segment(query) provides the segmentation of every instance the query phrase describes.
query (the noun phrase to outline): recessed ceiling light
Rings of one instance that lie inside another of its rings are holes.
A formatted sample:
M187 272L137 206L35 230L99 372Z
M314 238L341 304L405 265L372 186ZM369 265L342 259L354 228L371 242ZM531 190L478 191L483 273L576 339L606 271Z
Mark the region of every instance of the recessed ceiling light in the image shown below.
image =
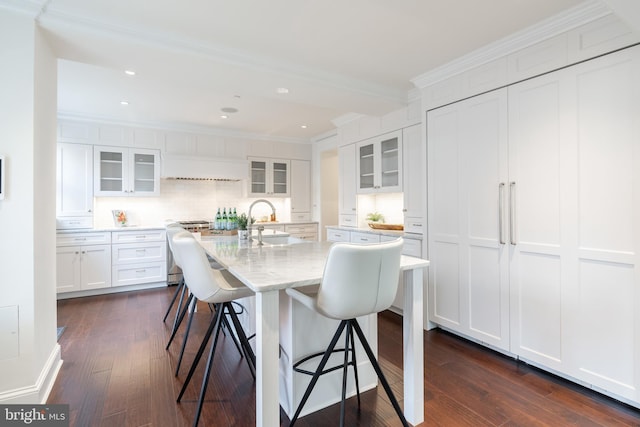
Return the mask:
M303 129L307 129L307 125L301 125L302 130Z
M125 100L121 100L120 103L121 105L125 106L129 105L129 101Z
M136 72L132 70L125 70L124 73L130 76L132 76L136 75Z
M229 117L226 115L221 115L220 117L223 119L227 119Z
M225 113L237 113L239 110L237 108L231 107L223 107L225 108L221 108L221 111Z
M277 88L276 91L279 94L288 94L289 92L289 90L288 89L284 87L279 87L281 88Z

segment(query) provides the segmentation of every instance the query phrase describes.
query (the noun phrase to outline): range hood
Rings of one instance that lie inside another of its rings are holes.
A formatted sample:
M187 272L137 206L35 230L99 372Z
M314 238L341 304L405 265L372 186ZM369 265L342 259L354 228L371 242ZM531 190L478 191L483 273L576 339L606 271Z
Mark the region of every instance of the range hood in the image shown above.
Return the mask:
M204 180L231 181L236 181L247 179L249 174L248 160L222 158L202 157L182 155L164 154L162 158L161 177L169 179Z

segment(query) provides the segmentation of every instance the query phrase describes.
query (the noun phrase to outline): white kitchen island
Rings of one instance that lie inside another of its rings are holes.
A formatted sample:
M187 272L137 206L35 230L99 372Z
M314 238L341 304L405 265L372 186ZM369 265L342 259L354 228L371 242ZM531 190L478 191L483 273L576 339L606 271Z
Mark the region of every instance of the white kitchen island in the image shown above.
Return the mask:
M235 237L202 239L201 244L210 255L256 293L256 425L268 427L280 425L279 415L280 399L280 359L281 291L287 288L320 284L327 255L333 242L305 242L297 244L260 246L249 241L240 241ZM403 322L404 380L404 412L408 421L415 425L423 422L424 393L423 388L423 275L421 269L429 265L429 261L404 255L401 260L402 279L405 307Z

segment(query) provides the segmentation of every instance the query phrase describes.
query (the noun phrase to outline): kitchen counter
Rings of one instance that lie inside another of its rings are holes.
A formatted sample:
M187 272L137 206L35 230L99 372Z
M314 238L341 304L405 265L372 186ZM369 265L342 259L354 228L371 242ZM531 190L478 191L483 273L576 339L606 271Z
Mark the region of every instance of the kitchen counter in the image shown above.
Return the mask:
M360 228L348 227L336 225L333 225L324 227L327 229L341 230L343 231L363 233L396 237L402 237L406 239L423 240L423 235L414 233L408 233L404 231L386 230L378 230L367 227L368 228Z
M295 409L308 379L301 380L294 377L290 366L300 356L297 351L310 350L303 346L310 342L308 330L300 326L311 323L299 321L306 316L308 321L312 313L309 309L297 310L282 290L289 288L316 284L320 283L331 242L304 241L287 245L258 246L255 242L240 240L236 237L209 237L201 239L201 244L207 252L230 272L255 292L256 400L256 425L265 426L279 425L281 404L288 414ZM423 329L423 269L429 265L429 261L403 255L401 259L402 280L405 308L403 319L404 389L404 412L408 421L416 426L424 420ZM325 401L317 403L316 409L339 401L340 396L319 393ZM374 337L378 327L373 319L369 331ZM317 327L313 318L314 333L329 328ZM298 346L297 338L308 340ZM296 309L301 318L294 317ZM366 367L361 374L367 377ZM318 340L313 339L313 344L319 345ZM286 369L281 368L286 363Z
M81 229L60 229L56 230L56 233L61 234L80 233L103 232L131 231L137 231L156 230L160 229L164 230L166 227L163 225L134 226L115 227L117 226L99 228Z

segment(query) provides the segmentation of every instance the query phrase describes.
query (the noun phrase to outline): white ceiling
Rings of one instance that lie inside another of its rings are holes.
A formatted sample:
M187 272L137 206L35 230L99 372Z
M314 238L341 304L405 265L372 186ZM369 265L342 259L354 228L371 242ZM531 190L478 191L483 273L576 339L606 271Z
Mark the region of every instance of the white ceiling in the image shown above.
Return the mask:
M21 0L30 4L60 58L58 105L60 114L97 117L108 120L216 128L233 133L257 134L289 140L306 140L334 128L331 120L349 113L380 115L406 106L412 78L582 3L582 0L243 0L226 1L211 0ZM240 111L222 120L220 108L235 107ZM278 87L289 88L287 95L275 93ZM124 74L125 69L136 70L134 78ZM121 99L128 99L130 106L120 106Z

